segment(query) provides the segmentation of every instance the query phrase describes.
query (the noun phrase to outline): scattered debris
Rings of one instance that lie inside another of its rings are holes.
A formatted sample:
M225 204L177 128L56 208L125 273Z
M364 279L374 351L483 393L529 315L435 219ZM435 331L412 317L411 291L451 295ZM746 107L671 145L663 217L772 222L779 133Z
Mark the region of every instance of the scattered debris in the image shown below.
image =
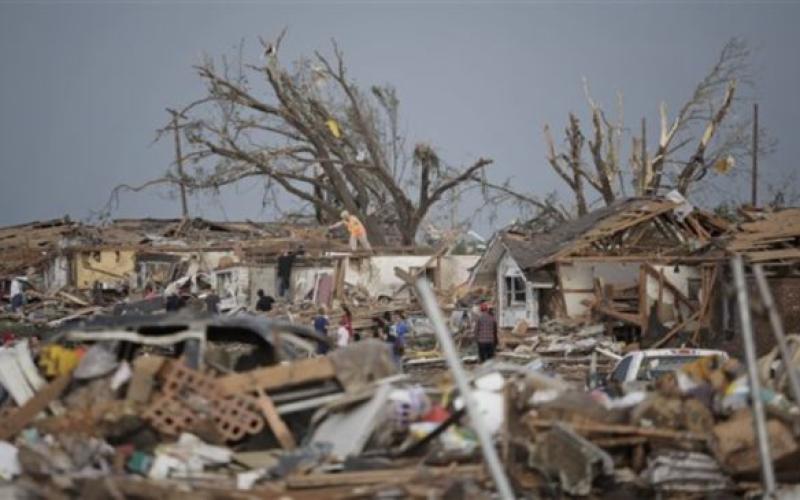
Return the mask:
M792 494L800 448L800 412L793 377L800 368L800 343L791 310L778 294L770 301L763 290L782 285L798 261L796 211L745 211L740 226L729 225L675 197L627 200L541 236L514 227L491 240L483 257L453 255L449 239L433 250L380 249L368 254L329 239L324 229L194 220L121 220L99 228L64 220L0 230L3 288L16 279L14 305L1 318L9 328L0 347L0 490L56 498L255 498L448 498L600 496L616 490L631 496ZM733 318L750 308L735 302L727 260L735 250L755 261L753 285L734 290L751 297L753 321ZM501 324L492 358L479 364L474 325L481 312L481 325ZM752 327L760 358L757 362L721 343L744 324ZM293 254L291 279L274 282L279 257ZM766 446L776 481L757 483ZM255 290L270 296L256 311ZM763 406L763 440L758 431L758 406ZM346 343L333 338L340 326Z

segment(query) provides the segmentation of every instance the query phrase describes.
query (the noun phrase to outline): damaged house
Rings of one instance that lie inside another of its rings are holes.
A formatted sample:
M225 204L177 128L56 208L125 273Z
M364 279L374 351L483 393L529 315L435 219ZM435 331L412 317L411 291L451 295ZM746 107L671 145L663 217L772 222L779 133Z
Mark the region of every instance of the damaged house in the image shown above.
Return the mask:
M660 324L669 325L676 331L690 324L697 327L707 320L716 263L696 255L726 231L727 224L713 215L695 208L679 197L669 198L635 198L625 199L558 226L547 232L531 233L514 226L496 234L473 271L471 278L473 284L495 289L496 310L500 328L514 328L521 320L534 329L545 318L563 317L574 318L590 315L645 332L653 314Z
M0 229L0 285L6 299L11 281L16 276L26 276L38 298L53 296L67 290L86 295L77 301L83 305L100 299L94 295L99 293L109 299L117 298L127 290L142 290L150 284L160 291L190 278L195 292L201 287L214 289L221 299L223 311L255 306L259 288L274 297L278 296L278 274L286 251L299 252L287 267L291 269L287 299L329 306L346 295L356 297L391 298L400 293L409 294L404 281L395 274L396 267L412 274L425 273L439 290L450 290L465 282L478 255L452 255L452 246L444 244L438 252L426 247L398 247L376 248L374 253L352 252L346 244L321 227L250 222L215 222L202 219L118 219L96 227L64 218L9 227Z
M800 333L800 208L758 209L742 207L738 211L739 222L719 246L709 249L708 256L725 260L738 252L749 263L762 265L779 316L787 333ZM770 334L771 328L769 320L763 309L754 277L746 267L746 280L753 307L752 315L757 353L762 356L775 346L774 337ZM721 311L718 327L737 343L740 338L738 306L734 296L730 295L721 302ZM730 345L731 352L741 352L741 345Z

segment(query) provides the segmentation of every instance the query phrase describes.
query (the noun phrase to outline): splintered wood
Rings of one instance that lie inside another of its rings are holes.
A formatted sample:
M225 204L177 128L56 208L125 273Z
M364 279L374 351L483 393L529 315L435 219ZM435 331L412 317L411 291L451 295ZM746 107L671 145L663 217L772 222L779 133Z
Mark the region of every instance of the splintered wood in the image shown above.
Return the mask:
M773 212L764 212L753 210L741 210L740 214L749 221L739 224L738 231L734 233L726 248L729 252L742 253L752 262L773 262L800 259L800 248L797 243L800 236L800 208L789 208Z

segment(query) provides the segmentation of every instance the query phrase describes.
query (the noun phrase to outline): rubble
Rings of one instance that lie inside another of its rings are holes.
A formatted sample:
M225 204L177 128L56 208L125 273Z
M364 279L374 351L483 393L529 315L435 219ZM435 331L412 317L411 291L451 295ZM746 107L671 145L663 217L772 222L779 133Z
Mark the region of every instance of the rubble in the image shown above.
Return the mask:
M0 355L0 493L68 498L235 498L598 497L615 492L633 497L703 495L755 495L771 487L757 482L764 466L755 401L764 406L764 430L779 494L791 495L800 448L800 409L791 378L799 368L800 336L784 334L785 346L761 352L756 369L761 388L752 391L744 368L751 364L735 350L710 350L693 358L693 347L716 347L718 310L727 279L723 257L709 250L718 233L729 230L707 213L691 212L679 221L672 201L634 201L567 231L569 239L541 258L569 278L555 254L571 260L579 270L586 258L606 274L641 280L632 289L599 280L589 288L569 287L532 269L522 270L543 301L569 296L571 312L505 319L494 358L479 364L474 336L475 309L481 304L508 304L516 299L491 286L464 284L466 270L441 264L450 254L447 242L426 253L352 253L312 231L234 223L121 221L101 229L64 221L27 229L39 236L24 244L11 237L20 266L3 267L6 276L31 275L23 308L3 315L13 332L4 335ZM274 301L272 311L257 311L249 295L279 253L303 245L291 293ZM649 262L642 223L676 225L693 245ZM769 279L777 277L767 258L779 251L752 235L776 230L767 214L757 214L741 226L746 235L729 240L763 262ZM48 264L62 258L83 259L89 253L85 276L106 276L109 281L97 288L76 282L45 287ZM680 345L666 350L681 359L659 371L643 364L632 383L615 379L616 367L660 344ZM130 262L121 249L119 264L136 262L143 274L127 275L103 260L120 242L135 243ZM626 248L624 238L611 245L619 231L635 233L647 251ZM788 316L749 287L755 307ZM435 275L427 302L415 288L423 275ZM347 346L337 347L333 334L339 324L347 325ZM223 311L208 311L206 296L219 292ZM770 330L752 323L759 344L769 345ZM167 312L165 291L174 292L180 310ZM398 350L396 331L401 319L409 328ZM316 317L325 317L327 328L312 330ZM794 242L789 224L782 246ZM795 255L782 249L780 264ZM54 238L72 239L70 244L56 245ZM188 246L188 235L203 243Z

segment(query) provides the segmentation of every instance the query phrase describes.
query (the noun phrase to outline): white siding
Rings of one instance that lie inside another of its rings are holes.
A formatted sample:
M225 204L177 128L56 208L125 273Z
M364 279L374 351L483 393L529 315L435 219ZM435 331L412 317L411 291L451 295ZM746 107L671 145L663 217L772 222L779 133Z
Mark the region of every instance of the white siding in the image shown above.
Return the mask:
M604 284L610 284L617 288L638 286L640 262L587 262L583 261L560 265L561 271L560 275L565 293L566 312L569 317L575 317L580 316L588 312L588 307L582 302L592 297L592 291L595 278L600 278ZM653 265L658 272L663 268L665 279L674 285L683 293L688 296L690 278L699 278L699 272L695 267L685 266L679 266L677 273L674 266L665 266ZM648 275L646 283L649 304L654 303L658 297L658 279ZM671 292L665 291L663 295L663 303L670 304L674 301ZM577 290L587 290L582 292Z
M498 325L502 328L513 328L520 320L524 319L530 327L537 327L539 323L539 315L538 292L533 287L510 254L506 252L500 260L497 269L497 307ZM525 301L519 301L509 304L507 296L506 278L518 278L522 280L525 297Z
M404 255L398 256L381 255L363 259L351 259L345 277L345 282L368 289L372 296L390 296L405 283L395 275L394 268L398 267L406 271L412 268L418 268L426 264L430 259L431 255ZM461 284L469 278L469 270L478 260L479 256L443 256L441 260L441 271L442 287L447 288ZM431 269L436 265L435 261L430 264Z

